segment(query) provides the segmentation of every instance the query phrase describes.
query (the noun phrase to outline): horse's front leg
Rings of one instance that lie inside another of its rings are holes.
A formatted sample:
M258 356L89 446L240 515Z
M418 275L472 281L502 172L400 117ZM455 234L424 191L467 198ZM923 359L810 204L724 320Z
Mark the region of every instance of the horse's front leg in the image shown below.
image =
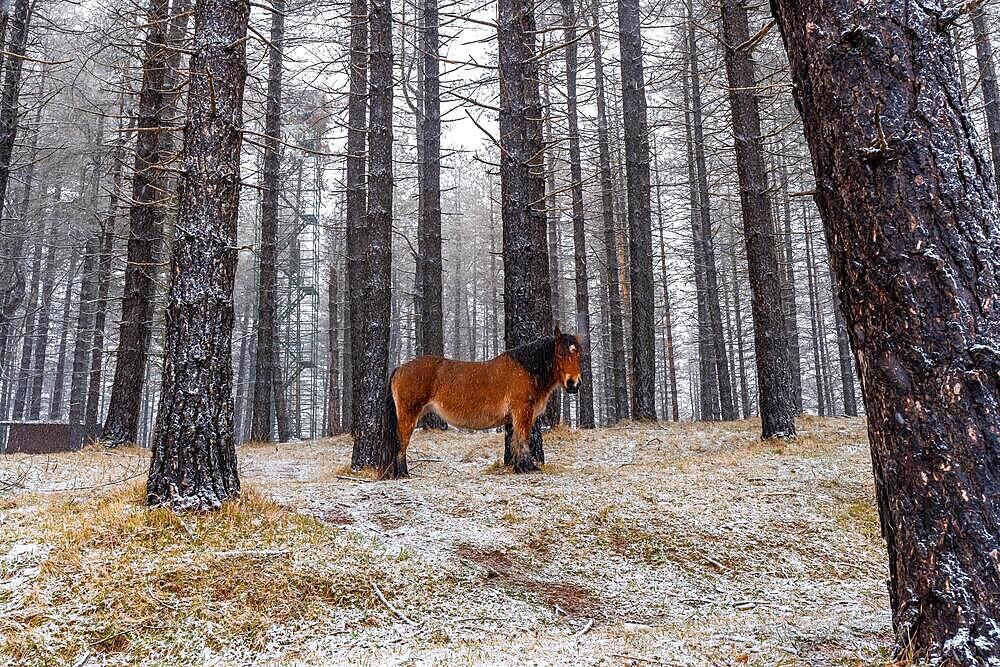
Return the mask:
M530 407L515 410L512 415L513 436L512 441L513 459L513 468L515 473L526 473L540 470L533 457L530 450L530 443L531 431L535 421L533 411Z

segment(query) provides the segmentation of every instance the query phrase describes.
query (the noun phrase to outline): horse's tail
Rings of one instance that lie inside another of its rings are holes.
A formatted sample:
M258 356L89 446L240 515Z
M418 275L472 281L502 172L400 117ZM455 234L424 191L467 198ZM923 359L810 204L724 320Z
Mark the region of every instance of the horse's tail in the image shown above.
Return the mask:
M393 478L399 475L397 468L398 458L402 445L399 435L397 411L392 389L392 382L396 371L394 370L389 378L384 406L381 450L386 461L382 477Z

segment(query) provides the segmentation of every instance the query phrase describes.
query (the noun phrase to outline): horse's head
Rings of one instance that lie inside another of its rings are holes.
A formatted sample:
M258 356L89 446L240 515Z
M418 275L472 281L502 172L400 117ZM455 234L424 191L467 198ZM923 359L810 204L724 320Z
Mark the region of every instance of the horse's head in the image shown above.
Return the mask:
M562 333L557 324L554 331L555 345L555 351L554 374L557 381L568 393L575 393L579 392L581 374L580 351L580 343L577 336Z

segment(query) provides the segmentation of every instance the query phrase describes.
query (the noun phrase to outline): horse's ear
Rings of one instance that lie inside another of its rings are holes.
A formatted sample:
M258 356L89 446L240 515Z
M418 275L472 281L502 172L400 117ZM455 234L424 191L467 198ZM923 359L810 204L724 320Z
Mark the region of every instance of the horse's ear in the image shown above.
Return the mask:
M557 342L558 341L559 341L561 335L561 331L558 323L556 323L554 330L554 336Z

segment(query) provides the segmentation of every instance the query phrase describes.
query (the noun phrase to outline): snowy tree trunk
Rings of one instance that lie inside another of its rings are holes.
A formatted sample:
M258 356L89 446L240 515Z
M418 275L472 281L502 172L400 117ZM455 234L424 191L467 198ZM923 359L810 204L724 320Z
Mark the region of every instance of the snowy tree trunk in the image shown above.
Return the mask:
M237 259L236 229L239 201L243 87L246 79L245 43L249 6L240 0L197 0L185 132L178 233L174 244L171 271L172 280L165 310L166 335L162 385L147 490L150 505L166 504L176 509L210 510L239 493L233 422L232 371L233 288Z
M368 138L368 202L362 283L359 293L364 303L359 339L355 343L356 354L360 353L360 367L356 367L356 418L352 466L356 470L369 468L394 474L389 465L396 453L383 448L383 415L387 389L391 308L391 242L393 203L393 168L392 159L393 137L392 114L393 101L392 24L390 0L372 0L369 5L369 21L371 41L371 55L369 63L370 111Z
M880 519L888 550L893 621L899 654L963 665L1000 665L1000 519L995 500L1000 490L1000 250L1000 219L995 188L959 90L951 46L949 10L896 0L874 3L775 0L773 7L789 55L796 102L801 111L816 178L816 200L821 212L865 398Z
M366 212L367 207L366 170L368 71L368 0L351 0L350 71L349 88L346 170L346 229L347 271L346 292L357 297L348 299L347 320L345 329L344 428L354 434L357 409L358 384L361 376L361 331L364 303L360 297L363 286L363 254L366 243Z
M754 325L759 412L762 424L762 439L795 436L795 408L788 388L793 378L788 355L786 324L781 295L781 284L775 240L773 236L774 224L766 174L758 102L754 94L756 81L750 50L745 45L750 39L747 9L742 0L722 0L721 9L724 47L742 213L751 291L751 309Z

